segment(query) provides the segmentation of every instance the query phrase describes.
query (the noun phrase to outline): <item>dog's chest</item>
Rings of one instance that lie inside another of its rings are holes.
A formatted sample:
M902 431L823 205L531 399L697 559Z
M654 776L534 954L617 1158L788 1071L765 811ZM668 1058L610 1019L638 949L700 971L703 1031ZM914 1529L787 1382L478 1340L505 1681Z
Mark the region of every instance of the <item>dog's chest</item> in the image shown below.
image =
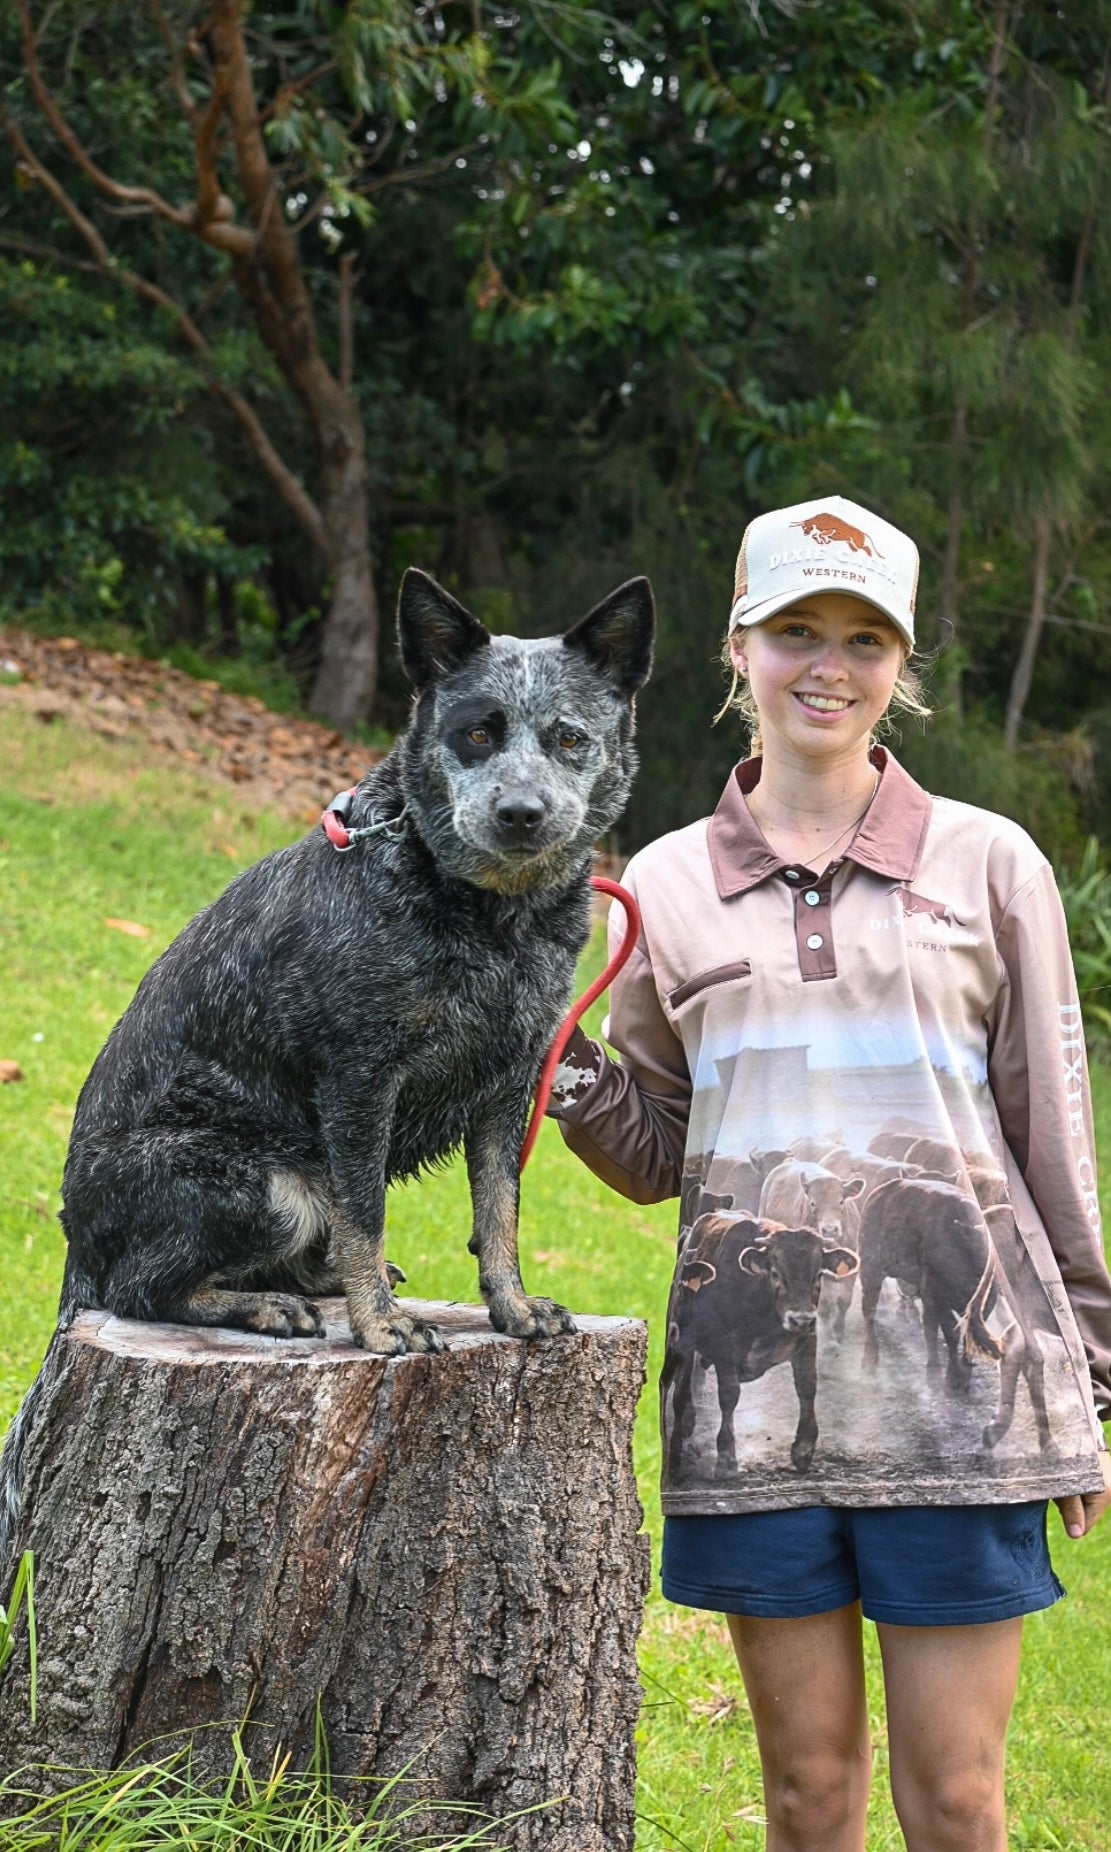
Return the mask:
M476 944L444 957L442 952L417 979L399 987L397 998L398 1026L405 1044L401 1057L411 1079L449 1064L454 1069L470 1062L484 1068L489 1062L503 1072L522 1062L530 1062L537 1046L548 1043L564 1007L574 968L570 955L551 945L505 947Z

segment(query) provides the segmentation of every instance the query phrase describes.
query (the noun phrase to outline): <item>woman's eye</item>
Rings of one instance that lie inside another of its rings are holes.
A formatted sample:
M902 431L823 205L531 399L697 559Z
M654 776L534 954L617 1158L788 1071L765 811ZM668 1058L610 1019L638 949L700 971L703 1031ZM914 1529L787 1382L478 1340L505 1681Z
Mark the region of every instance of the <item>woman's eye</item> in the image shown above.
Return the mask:
M582 735L571 729L564 728L559 734L558 739L559 747L563 750L572 750L581 743Z
M466 737L471 743L477 746L484 746L491 743L491 737L488 729L481 726L469 728Z

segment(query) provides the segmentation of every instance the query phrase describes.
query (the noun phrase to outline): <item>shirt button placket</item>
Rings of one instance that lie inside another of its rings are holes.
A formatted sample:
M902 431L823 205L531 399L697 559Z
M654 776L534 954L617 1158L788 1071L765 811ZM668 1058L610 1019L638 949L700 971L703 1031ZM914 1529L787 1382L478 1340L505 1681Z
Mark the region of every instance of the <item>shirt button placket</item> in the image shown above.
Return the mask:
M837 975L832 929L831 901L832 897L832 870L828 870L817 881L794 894L795 933L800 972L804 981L828 979ZM785 872L798 878L797 871L790 870Z

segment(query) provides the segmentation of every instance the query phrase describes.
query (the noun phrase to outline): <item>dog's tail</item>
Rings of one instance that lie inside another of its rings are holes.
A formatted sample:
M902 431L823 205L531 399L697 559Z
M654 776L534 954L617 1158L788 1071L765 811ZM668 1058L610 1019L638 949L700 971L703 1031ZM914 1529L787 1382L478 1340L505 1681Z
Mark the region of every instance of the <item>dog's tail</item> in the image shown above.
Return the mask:
M8 1432L0 1457L0 1586L6 1579L6 1569L12 1540L18 1520L21 1502L26 1443L43 1391L46 1366L45 1362L24 1399Z
M96 1307L102 1303L92 1279L75 1263L71 1249L67 1254L61 1291L58 1316L58 1329L63 1330L68 1329L79 1309Z
M93 1286L67 1257L59 1311L58 1329L37 1375L26 1395L6 1436L0 1456L0 1583L7 1577L8 1561L21 1507L27 1445L43 1399L58 1373L58 1335L66 1330L81 1306L96 1303Z

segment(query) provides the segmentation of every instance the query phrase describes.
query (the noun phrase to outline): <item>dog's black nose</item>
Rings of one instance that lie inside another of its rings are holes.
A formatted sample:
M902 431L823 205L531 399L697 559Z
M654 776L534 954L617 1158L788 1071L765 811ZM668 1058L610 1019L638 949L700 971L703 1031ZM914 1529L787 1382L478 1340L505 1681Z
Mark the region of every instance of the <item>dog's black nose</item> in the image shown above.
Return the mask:
M519 797L501 799L496 806L495 814L500 829L515 842L525 842L535 831L545 815L545 806L538 801Z

